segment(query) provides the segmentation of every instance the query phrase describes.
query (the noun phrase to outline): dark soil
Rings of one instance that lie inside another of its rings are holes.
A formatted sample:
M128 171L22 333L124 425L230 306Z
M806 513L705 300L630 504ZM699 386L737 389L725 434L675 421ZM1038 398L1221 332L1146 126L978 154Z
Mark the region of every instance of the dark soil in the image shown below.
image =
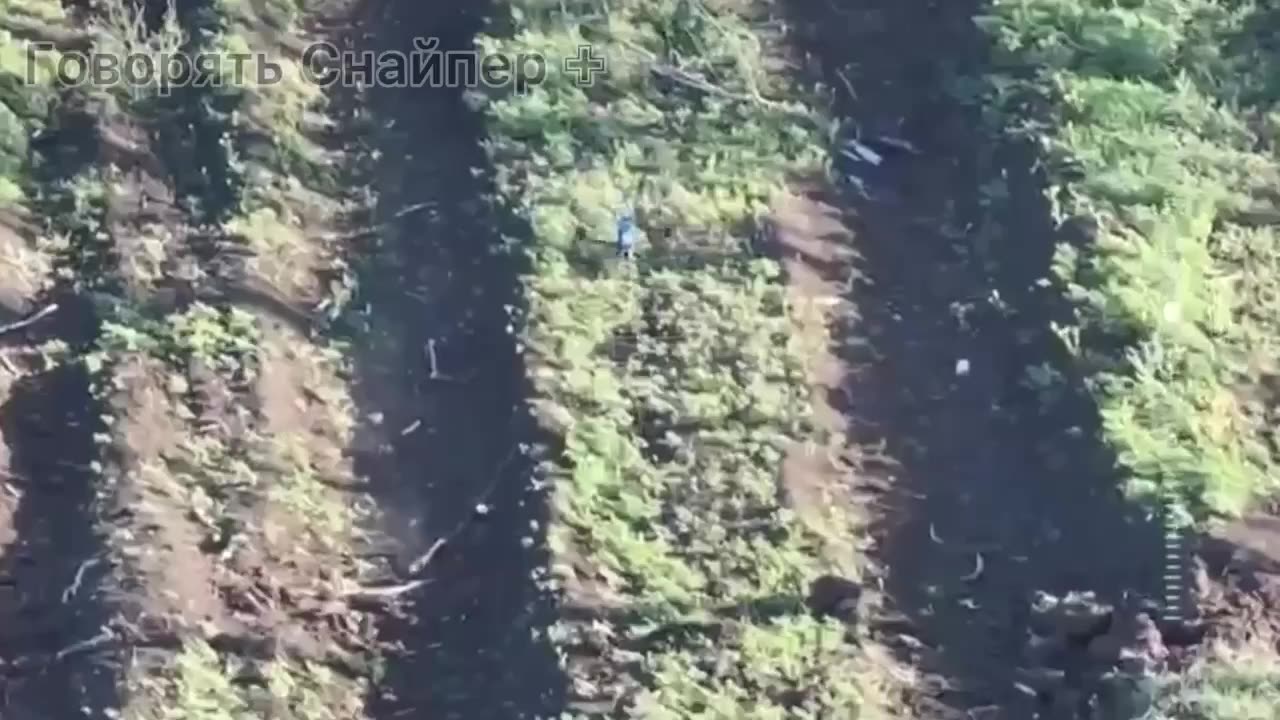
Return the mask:
M111 674L74 660L64 662L54 658L59 651L97 634L105 617L92 598L104 568L89 566L76 593L64 604L62 594L72 586L81 564L97 556L99 541L93 534L90 507L94 497L93 475L82 468L97 455L90 435L98 420L90 414L86 378L74 368L64 368L19 381L1 411L0 426L12 457L10 486L22 493L13 519L17 540L4 550L0 574L8 586L0 590L0 667L6 691L0 709L4 717L19 720L81 718L80 706L101 707L102 696L95 694L90 702L88 688L105 689L88 676L99 674L107 689L113 679Z
M1119 499L1113 459L1097 443L1097 416L1076 378L1067 376L1063 391L1049 399L1020 385L1027 367L1047 361L1067 367L1048 325L1063 310L1052 300L1060 290L1035 284L1048 276L1055 234L1025 151L993 144L983 133L979 115L948 92L957 79L981 76L986 50L970 18L980 9L972 2L897 1L837 4L828 0L791 0L800 42L819 62L823 81L838 94L837 114L855 122L865 138L888 133L916 144L919 155L887 148L881 167L839 165L863 179L873 199L849 193L846 223L854 230L860 277L850 297L862 317L843 331L846 359L855 370L836 405L851 417L852 437L868 442L886 441L892 479L884 504L888 509L873 531L890 605L903 616L879 629L887 642L913 635L921 643L899 644L907 658L935 676L919 690L920 717L963 717L980 708L984 716L1024 720L1037 713L1036 701L1015 691L1016 670L1023 665L1033 591L1091 590L1114 602L1126 591L1158 597L1159 535ZM1007 171L1008 198L984 213L980 186ZM965 582L980 552L986 568L976 580ZM995 290L1011 311L988 301ZM956 371L960 359L969 362L968 374ZM846 78L858 97L846 93Z
M352 260L360 269L360 294L352 304L370 325L358 373L357 398L362 414L382 413L383 440L390 452L367 451L356 469L372 479L374 495L388 515L387 530L397 539L401 564L421 555L439 538L447 539L428 567L429 584L413 597L407 621L387 623L383 638L404 644L407 653L394 660L373 712L376 718L412 716L477 720L554 716L560 710L563 679L544 632L551 617L551 601L536 587L535 574L547 564L542 556L546 500L531 489L532 469L519 444L532 441L524 403L524 374L505 307L518 305L517 266L501 252L486 177L471 171L487 167L480 144L482 124L462 102L461 88L373 88L367 91L361 120L371 128L376 156L370 180L379 200L373 221L391 223L377 245ZM363 9L354 29L356 50L412 52L414 36L440 38L440 52L469 49L485 10L481 3L372 2ZM432 379L429 348L434 342L439 377ZM394 219L398 211L423 205L423 209Z
M0 406L0 431L10 459L3 480L18 497L11 517L13 541L0 554L0 715L8 720L58 720L99 716L102 707L114 707L114 674L77 656L61 658L58 653L99 633L108 614L95 593L108 567L87 562L102 558L103 544L94 531L95 479L90 463L98 457L93 435L102 429L100 404L91 396L87 372L79 365L48 366L36 356ZM98 150L92 117L69 106L61 120L36 148L36 180L47 188L96 161ZM7 348L26 348L57 338L79 351L96 335L94 314L86 299L71 287L59 286L43 297L31 298L31 311L57 302L59 309L45 320L2 340ZM64 223L70 213L53 192L35 209L42 217ZM72 242L95 243L91 237L72 236ZM84 257L102 260L90 250Z
M1204 534L1197 542L1197 570L1194 577L1201 612L1212 635L1237 640L1259 637L1280 638L1280 512L1271 509L1256 513Z

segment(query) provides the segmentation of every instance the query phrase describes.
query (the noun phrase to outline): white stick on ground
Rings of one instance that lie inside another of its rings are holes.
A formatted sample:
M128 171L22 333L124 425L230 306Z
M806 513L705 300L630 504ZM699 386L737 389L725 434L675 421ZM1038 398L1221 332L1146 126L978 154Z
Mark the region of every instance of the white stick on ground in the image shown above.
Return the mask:
M426 350L427 350L430 368L430 379L438 379L443 376L439 373L438 362L435 346L435 338L428 339Z
M0 335L5 334L19 330L29 326L58 310L59 308L58 304L54 303L47 306L25 319L4 325L0 327Z
M61 598L63 604L67 604L78 591L82 583L84 575L87 569L95 565L99 562L99 558L91 558L81 563L76 572L72 583L64 591Z

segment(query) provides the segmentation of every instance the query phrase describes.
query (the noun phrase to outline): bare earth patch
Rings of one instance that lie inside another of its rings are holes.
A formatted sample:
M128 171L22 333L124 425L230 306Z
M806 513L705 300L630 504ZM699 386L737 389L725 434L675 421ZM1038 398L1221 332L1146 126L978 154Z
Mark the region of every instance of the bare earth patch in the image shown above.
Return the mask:
M798 333L807 349L815 424L829 442L796 444L786 453L781 476L791 504L823 537L840 566L856 578L863 572L854 559L862 557L861 537L871 496L863 491L868 478L860 465L861 451L845 442L846 420L837 401L844 396L843 384L851 370L846 361L830 349L832 330L842 323L856 322L856 309L848 302L849 280L855 271L852 263L854 234L821 186L804 186L774 203L771 232L789 281L791 297L797 314Z

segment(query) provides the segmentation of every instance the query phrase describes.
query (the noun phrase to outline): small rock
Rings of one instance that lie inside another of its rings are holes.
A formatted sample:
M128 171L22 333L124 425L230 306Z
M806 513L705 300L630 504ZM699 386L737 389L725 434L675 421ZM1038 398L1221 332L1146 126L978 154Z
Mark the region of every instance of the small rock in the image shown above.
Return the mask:
M862 587L853 581L833 575L824 575L811 582L807 604L816 613L833 617L849 622L855 619L857 612L857 606L862 594Z
M1155 695L1155 683L1150 676L1121 673L1107 673L1101 680L1096 716L1097 720L1130 720L1144 717L1151 709Z
M1032 632L1037 636L1046 637L1056 636L1059 632L1058 617L1060 610L1061 600L1055 596L1044 592L1037 592L1032 602L1030 624Z
M1033 613L1042 613L1049 612L1060 603L1060 599L1053 595L1044 591L1035 591L1032 602L1032 609Z
M1077 593L1072 592L1056 607L1057 616L1056 621L1057 629L1069 637L1078 638L1090 637L1106 631L1111 619L1113 610L1111 606L1097 601L1095 594L1091 592Z

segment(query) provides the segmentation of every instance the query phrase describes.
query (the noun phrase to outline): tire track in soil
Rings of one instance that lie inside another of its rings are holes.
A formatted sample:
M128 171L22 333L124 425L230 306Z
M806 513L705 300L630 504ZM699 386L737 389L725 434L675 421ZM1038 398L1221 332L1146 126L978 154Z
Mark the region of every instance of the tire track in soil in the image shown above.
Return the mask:
M93 436L102 429L100 404L91 396L88 374L80 364L61 364L45 370L37 359L28 373L14 383L0 410L0 429L9 458L7 482L20 494L12 516L14 540L0 552L0 625L0 716L8 720L67 720L87 717L80 708L115 707L114 672L76 657L57 659L59 651L96 635L108 617L107 608L94 597L105 568L81 564L102 554L104 546L94 529L95 475L89 466L99 455ZM37 180L46 189L95 162L99 151L94 118L81 108L70 108L41 142ZM56 302L60 309L49 318L4 340L5 346L32 346L55 338L68 343L73 351L84 349L97 335L97 322L86 298L61 283L32 304L35 309ZM58 218L71 212L54 194L33 208L41 218ZM91 237L72 237L73 245L95 243Z
M518 306L518 269L507 256L495 253L500 231L484 198L490 193L488 179L471 171L488 165L480 144L482 122L462 103L461 88L372 87L361 101L376 155L371 182L379 198L373 221L389 223L376 246L352 261L361 274L353 307L363 308L371 331L359 353L355 396L362 416L382 414L381 450L364 451L357 460L357 473L369 478L402 568L446 537L427 567L428 584L410 599L407 618L383 625L382 638L404 645L404 656L392 659L380 696L372 699L372 715L379 720L409 716L467 720L549 717L560 712L563 679L545 633L554 615L552 602L534 583L547 562L543 556L546 499L530 489L532 467L519 445L534 440L525 404L525 380L505 306ZM469 50L487 9L483 3L375 2L358 9L353 49L412 53L414 37L439 37L439 51ZM428 347L434 342L438 371L449 378L432 378ZM396 218L404 208L423 208Z
M865 137L883 133L910 139L922 152L892 154L875 170L856 169L875 199L849 199L844 220L854 232L858 274L850 295L861 317L834 332L846 341L843 355L854 371L833 402L851 418L851 437L868 443L885 439L891 482L873 529L875 561L885 569L889 606L903 616L879 626L889 643L901 632L919 638L927 649L907 657L933 676L917 692L921 718L1032 718L1036 703L1014 690L1015 670L1023 664L1033 591L1093 590L1112 602L1128 589L1153 598L1157 590L1159 547L1156 529L1137 519L1118 497L1113 457L1096 442L1097 414L1077 378L1069 378L1062 398L1041 408L1039 395L1019 385L1027 366L1065 360L1048 327L1050 319L1063 317L1054 289L1040 290L1034 282L1049 276L1054 232L1026 151L984 146L979 114L947 95L948 76L980 74L987 48L970 18L981 9L973 2L788 0L799 44L817 60L826 86L836 88L839 117L854 119ZM980 189L993 168L1007 167L1009 194L984 251ZM974 568L973 544L987 544L984 573L972 584L960 580ZM1005 315L986 302L994 288L1014 312ZM957 320L955 303L970 304L966 327ZM958 376L955 363L967 358L970 374ZM945 543L930 540L931 526ZM1068 681L1085 669L1071 668Z

